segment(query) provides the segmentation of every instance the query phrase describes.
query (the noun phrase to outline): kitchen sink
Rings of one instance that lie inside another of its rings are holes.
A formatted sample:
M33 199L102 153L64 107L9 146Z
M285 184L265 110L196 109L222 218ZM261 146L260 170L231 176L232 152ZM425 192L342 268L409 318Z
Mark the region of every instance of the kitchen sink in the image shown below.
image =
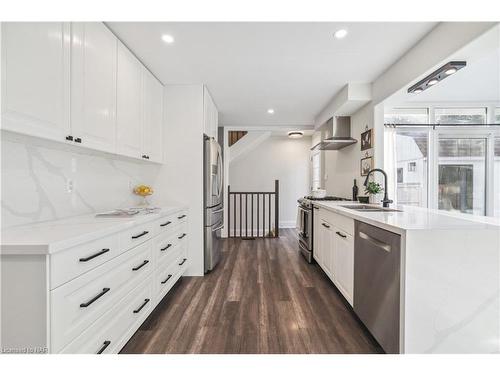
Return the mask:
M384 208L379 206L371 205L340 205L340 207L341 207L358 211L365 212L403 212L400 210L388 208Z

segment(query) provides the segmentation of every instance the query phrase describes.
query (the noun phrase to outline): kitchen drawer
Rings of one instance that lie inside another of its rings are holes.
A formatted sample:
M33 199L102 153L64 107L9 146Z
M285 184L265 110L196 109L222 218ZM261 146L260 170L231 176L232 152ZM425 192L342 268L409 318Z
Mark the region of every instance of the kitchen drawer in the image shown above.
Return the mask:
M158 234L162 234L170 231L178 225L183 222L185 222L185 218L183 219L179 219L177 218L183 215L179 212L174 214L173 214L163 217L162 218L155 221L155 233Z
M149 222L144 224L140 225L128 230L121 232L119 242L121 248L127 249L131 248L148 240L154 236L155 222Z
M102 350L102 354L113 353L119 352L123 345L142 323L152 310L154 306L154 301L152 276L150 276L122 299L110 310L106 313L67 346L62 349L61 353L98 353Z
M112 307L119 300L143 280L153 272L151 241L148 241L83 275L51 291L51 335L52 349L55 353L80 334L95 321Z
M183 223L187 222L187 211L180 211L182 212L178 212L175 216L176 221L179 223Z
M107 261L121 254L124 250L118 247L118 235L113 235L73 247L55 254L50 257L50 289L53 289L78 276L93 269Z
M324 209L320 209L320 218L328 222L334 226L346 232L352 236L354 233L354 220L348 217L334 213L334 212Z
M156 272L155 285L155 299L158 303L168 292L178 279L180 275L180 269L178 263L179 258L175 258L168 266L163 268L159 268Z

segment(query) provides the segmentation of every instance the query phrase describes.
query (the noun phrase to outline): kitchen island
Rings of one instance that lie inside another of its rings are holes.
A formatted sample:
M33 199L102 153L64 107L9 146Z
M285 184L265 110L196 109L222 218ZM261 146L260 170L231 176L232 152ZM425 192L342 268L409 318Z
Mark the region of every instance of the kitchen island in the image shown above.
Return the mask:
M500 353L500 222L496 219L452 214L436 210L405 206L398 206L389 211L356 210L357 203L314 201L314 258L353 307L354 311L388 353Z

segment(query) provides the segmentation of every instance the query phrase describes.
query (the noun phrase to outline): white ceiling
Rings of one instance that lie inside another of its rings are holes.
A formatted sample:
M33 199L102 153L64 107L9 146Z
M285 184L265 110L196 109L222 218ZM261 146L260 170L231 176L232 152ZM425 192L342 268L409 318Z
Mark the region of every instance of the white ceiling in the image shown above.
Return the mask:
M450 61L467 61L467 66L437 84L418 94L407 94L407 87L403 89L390 100L392 106L400 106L406 104L415 104L439 102L481 103L500 102L500 26L496 26L448 58L444 63ZM424 77L419 77L416 81Z
M151 70L165 84L206 83L220 112L220 124L240 126L251 125L312 125L315 117L342 87L349 82L370 83L434 27L435 23L225 23L180 23L115 22L107 24L118 36ZM342 40L335 39L332 33L341 28L347 29L350 33ZM175 42L169 46L161 40L161 34L169 34L175 37ZM267 108L275 108L275 115L267 115Z

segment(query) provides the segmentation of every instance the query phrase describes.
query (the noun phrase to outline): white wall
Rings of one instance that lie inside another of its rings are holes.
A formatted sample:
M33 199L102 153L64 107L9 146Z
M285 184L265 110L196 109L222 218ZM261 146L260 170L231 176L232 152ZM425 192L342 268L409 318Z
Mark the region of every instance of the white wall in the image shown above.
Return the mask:
M309 158L310 154L311 137L306 136L300 139L291 139L286 136L279 136L273 135L254 149L230 164L229 169L229 183L232 191L274 191L274 182L277 178L280 182L280 227L295 227L297 211L297 199L309 193L310 166Z
M165 106L165 121L166 125L165 138L165 157L166 163L161 169L156 185L157 190L161 191L161 204L180 204L189 206L189 254L190 264L186 274L190 276L202 276L204 272L203 255L203 85L167 85L164 90Z
M136 184L148 184L154 186L161 166L132 159L96 152L37 138L1 131L1 161L2 181L1 208L2 228L36 222L53 220L72 216L137 205L142 200L131 192ZM73 184L73 189L70 193L67 187L71 180ZM156 192L150 201L154 204L158 197Z
M339 196L345 198L352 198L352 193L353 179L357 180L359 195L364 195L363 183L365 178L360 175L360 159L365 157L366 152L369 156L373 156L373 149L365 151L361 151L360 142L361 133L365 131L366 127L373 128L373 106L367 105L351 116L351 136L359 141L358 143L336 151L323 151L324 155L325 187L329 195Z

